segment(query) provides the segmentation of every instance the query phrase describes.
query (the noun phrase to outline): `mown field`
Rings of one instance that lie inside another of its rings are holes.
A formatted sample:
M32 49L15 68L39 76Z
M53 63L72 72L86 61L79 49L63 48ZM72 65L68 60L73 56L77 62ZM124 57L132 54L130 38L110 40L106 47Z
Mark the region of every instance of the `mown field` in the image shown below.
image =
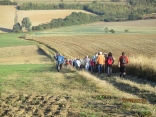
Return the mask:
M127 56L131 57L130 58L129 74L137 75L137 76L141 77L155 81L156 77L156 65L156 61L152 59L155 58L156 54L155 50L156 48L156 34L155 36L156 27L155 29L156 20L142 20L138 21L123 22L105 23L107 22L103 23L104 22L89 24L88 25L74 26L61 28L39 32L35 32L30 38L34 39L36 41L40 42L53 49L59 52L69 59L77 58L81 58L82 60L87 54L91 58L95 53L101 51L104 53L112 52L115 59L115 67L114 71L117 72L118 70L117 65L119 56L121 55L122 51L126 52ZM106 26L109 30L111 29L115 30L115 34L109 33L111 32L106 33L105 30ZM153 61L153 64L149 65L149 61ZM125 30L129 30L126 34Z

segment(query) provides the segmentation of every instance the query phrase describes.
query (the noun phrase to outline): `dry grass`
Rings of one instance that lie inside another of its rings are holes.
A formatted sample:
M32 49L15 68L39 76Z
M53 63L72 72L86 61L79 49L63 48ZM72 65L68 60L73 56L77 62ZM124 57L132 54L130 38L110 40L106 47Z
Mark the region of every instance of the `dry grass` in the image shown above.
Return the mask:
M44 64L51 63L49 58L44 55L41 51L39 51L37 47L33 45L30 45L26 46L22 46L12 47L8 47L0 48L0 64Z
M132 98L137 98L137 96L132 94L127 93L119 90L116 88L111 84L110 84L104 80L99 79L95 76L91 74L88 72L82 71L77 72L79 73L79 75L83 76L85 78L90 82L96 83L95 84L99 92L100 93L105 95L109 95L113 97L114 96L118 97L119 98L127 97ZM107 76L103 76L101 77L105 77ZM108 90L103 90L106 89Z

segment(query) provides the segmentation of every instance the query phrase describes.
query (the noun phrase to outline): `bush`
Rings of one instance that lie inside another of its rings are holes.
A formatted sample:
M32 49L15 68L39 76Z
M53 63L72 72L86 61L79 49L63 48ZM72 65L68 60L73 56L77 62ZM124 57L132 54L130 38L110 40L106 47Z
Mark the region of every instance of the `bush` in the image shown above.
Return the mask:
M115 30L112 29L108 32L115 33Z
M127 29L124 31L127 33L130 31Z

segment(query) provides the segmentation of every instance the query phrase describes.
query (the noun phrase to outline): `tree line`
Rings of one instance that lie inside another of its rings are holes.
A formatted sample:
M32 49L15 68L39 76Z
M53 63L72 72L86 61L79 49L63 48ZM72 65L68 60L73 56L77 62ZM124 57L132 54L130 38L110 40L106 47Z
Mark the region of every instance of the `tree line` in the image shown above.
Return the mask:
M73 12L72 11L71 15L65 17L67 18L62 19L60 18L51 20L50 22L45 24L41 24L37 26L32 26L32 30L41 30L54 28L64 26L78 25L83 24L94 22L100 21L99 20L100 16L98 19L98 16L86 14L87 13L77 12L79 13Z
M18 9L23 10L39 10L62 9L72 9L85 10L93 13L97 15L86 14L81 12L77 13L74 12L70 15L63 19L59 18L60 19L54 19L50 21L51 22L45 24L41 24L37 26L32 26L32 30L41 30L59 27L63 26L67 26L76 25L94 22L101 21L107 21L105 22L114 21L133 20L141 19L143 15L147 14L154 13L156 12L155 5L156 7L156 0L136 0L138 1L132 0L126 0L130 3L128 4L122 5L108 4L98 3L97 1L89 4L69 4L61 3L56 5L52 4L48 4L36 3L25 3L22 5L18 7ZM16 23L17 25L17 27L21 27L20 25ZM14 31L17 32L19 31Z
M12 2L9 0L2 0L4 1L0 1L0 5L17 5L17 3L16 2Z
M156 0L128 0L126 1L130 4L124 5L109 4L103 3L94 2L87 4L78 4L80 3L72 4L67 4L63 3L55 4L50 4L34 3L25 3L19 6L18 9L21 10L43 10L60 9L70 9L85 10L93 13L97 15L100 15L101 17L105 17L105 21L118 21L126 19L129 20L134 20L141 19L141 16L152 13L156 12L155 5L156 7Z

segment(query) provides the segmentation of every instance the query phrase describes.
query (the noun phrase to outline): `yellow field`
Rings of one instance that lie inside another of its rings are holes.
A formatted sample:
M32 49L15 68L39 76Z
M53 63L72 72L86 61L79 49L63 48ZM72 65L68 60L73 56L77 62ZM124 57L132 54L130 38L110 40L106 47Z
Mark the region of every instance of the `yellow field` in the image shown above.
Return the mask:
M0 33L9 32L12 30L14 23L15 13L16 9L15 11L15 6L6 6L0 5Z
M21 20L25 17L29 17L31 22L32 22L32 26L35 26L40 24L43 23L49 22L53 19L64 18L69 15L73 12L79 12L90 13L83 10L30 10L26 11L20 10L22 11L18 11L18 20L21 21L23 21Z

